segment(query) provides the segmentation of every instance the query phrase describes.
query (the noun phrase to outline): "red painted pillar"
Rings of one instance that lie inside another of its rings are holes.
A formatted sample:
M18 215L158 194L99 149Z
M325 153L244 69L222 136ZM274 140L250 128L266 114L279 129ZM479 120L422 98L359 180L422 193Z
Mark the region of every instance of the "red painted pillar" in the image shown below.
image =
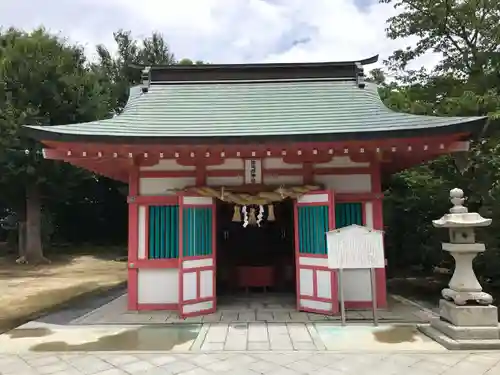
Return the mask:
M134 165L129 172L129 183L128 206L128 212L129 216L128 221L128 297L128 310L138 310L138 270L136 264L138 257L138 216L139 208L136 202L136 198L139 194L139 174L138 167Z
M314 184L314 167L313 163L309 162L304 162L303 165L303 184Z
M206 185L206 165L201 163L197 163L196 166L196 185L198 186L202 186Z
M381 180L381 169L379 161L373 161L372 164L371 180L372 190L376 197L372 200L373 212L373 223L374 229L380 230L384 230L383 221L383 198ZM376 271L377 303L378 308L383 308L387 307L386 269L384 268L378 268Z

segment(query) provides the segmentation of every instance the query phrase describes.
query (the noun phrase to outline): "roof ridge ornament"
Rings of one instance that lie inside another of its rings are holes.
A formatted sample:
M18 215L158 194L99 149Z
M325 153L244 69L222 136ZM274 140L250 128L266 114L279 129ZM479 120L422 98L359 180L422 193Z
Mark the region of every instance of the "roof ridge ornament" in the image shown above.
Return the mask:
M147 66L142 70L141 77L142 79L141 90L143 94L147 93L149 90L150 85L151 81L151 66Z
M365 79L364 70L363 66L361 62L357 62L355 63L356 69L356 82L358 86L360 89L364 89L365 87Z

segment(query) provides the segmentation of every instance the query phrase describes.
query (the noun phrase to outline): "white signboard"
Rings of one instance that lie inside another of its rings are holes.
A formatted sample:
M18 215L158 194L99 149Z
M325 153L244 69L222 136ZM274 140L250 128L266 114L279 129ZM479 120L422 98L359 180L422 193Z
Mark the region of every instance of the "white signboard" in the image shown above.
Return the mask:
M246 159L245 162L245 183L248 184L261 184L262 182L262 161L258 159Z
M334 269L354 269L385 268L385 262L383 244L383 232L362 226L354 225L334 230L327 233L328 260L329 268Z

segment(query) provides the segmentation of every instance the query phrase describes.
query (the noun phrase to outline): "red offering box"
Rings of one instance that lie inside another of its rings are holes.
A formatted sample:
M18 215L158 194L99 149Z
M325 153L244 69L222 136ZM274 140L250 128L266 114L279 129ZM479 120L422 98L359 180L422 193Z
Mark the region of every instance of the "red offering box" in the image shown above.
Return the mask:
M274 284L274 271L273 267L269 266L246 266L242 267L237 267L237 271L238 287L272 287Z

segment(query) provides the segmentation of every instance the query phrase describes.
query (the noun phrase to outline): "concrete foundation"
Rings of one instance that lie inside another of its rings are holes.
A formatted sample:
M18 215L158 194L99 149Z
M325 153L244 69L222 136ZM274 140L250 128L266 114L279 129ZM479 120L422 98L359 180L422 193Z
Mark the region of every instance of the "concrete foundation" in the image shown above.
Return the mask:
M452 302L441 299L439 303L440 311L440 315L443 320L447 321L456 326L475 327L498 327L498 314L497 307L490 305L483 306L481 305L459 306Z
M445 334L451 338L455 340L470 340L474 339L478 340L487 339L500 339L500 334L499 325L492 327L472 327L456 326L448 322L438 318L434 318L436 319L431 320L430 326Z
M497 308L494 306L458 306L451 302L444 300L440 300L440 318L433 319L429 325L423 325L419 326L419 330L448 349L453 350L477 350L500 349L500 329L498 321Z

